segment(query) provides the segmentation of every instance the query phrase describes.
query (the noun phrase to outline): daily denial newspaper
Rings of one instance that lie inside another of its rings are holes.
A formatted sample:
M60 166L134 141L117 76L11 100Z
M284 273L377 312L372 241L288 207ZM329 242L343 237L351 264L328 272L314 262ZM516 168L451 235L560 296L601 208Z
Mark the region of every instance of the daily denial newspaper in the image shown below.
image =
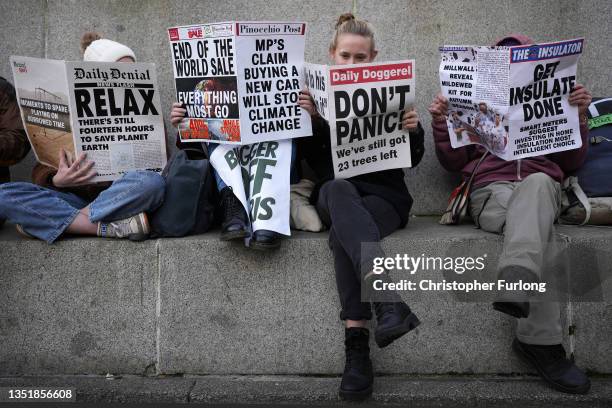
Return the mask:
M15 56L11 56L10 60L22 116L27 134L37 159L40 163L57 168L59 163L59 153L62 148L74 157L85 151L89 160L93 161L97 175L91 182L113 181L128 171L140 169L161 172L166 163L165 135L154 63L118 63L70 62Z
M415 96L414 59L393 62L332 66L309 64L305 66L306 85L314 100L319 114L328 121L330 126L332 158L336 178L347 178L362 174L394 168L411 167L410 145L408 132L402 131L402 112L412 107Z
M492 153L505 160L514 160L579 148L582 144L579 127L578 110L568 102L569 95L576 83L576 71L578 60L583 48L583 39L514 47L458 46L441 46L440 78L442 93L450 101L447 120L451 144L455 148L475 143L484 146Z
M225 22L168 28L177 97L177 101L185 105L188 115L179 125L179 132L182 142L199 142L206 141L231 144L244 144L312 135L310 116L299 108L297 101L303 85L303 70L306 24L299 22Z

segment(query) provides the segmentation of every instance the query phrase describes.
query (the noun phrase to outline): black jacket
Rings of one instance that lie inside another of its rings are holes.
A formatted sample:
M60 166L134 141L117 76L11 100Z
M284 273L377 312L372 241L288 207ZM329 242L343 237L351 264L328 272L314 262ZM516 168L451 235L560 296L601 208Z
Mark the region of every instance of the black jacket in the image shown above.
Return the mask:
M407 223L410 210L412 206L413 200L409 193L404 180L404 173L402 169L390 169L356 176L346 180L353 183L362 196L367 195L376 195L390 202L398 212L402 222L402 228ZM322 118L312 119L313 136L298 139L298 157L305 160L317 177L318 181L310 198L311 204L316 204L320 187L326 182L334 178L330 140L330 129L328 123ZM412 167L416 167L424 155L424 131L419 122L417 131L410 132L410 143Z

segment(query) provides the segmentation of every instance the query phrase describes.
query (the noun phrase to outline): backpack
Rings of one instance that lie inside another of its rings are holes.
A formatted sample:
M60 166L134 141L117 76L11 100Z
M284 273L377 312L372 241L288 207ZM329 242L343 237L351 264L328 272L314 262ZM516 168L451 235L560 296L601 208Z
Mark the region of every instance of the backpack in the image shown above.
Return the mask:
M455 188L451 193L446 211L442 215L439 224L444 225L458 225L467 214L468 204L473 185L473 181L479 167L490 152L486 151L476 164L468 180L462 181L460 185Z
M612 98L594 98L588 110L589 135L588 140L589 148L585 162L581 168L564 181L564 195L560 220L565 223L575 224L612 225Z
M213 176L209 161L205 154L199 150L185 149L174 153L161 174L166 180L165 194L163 204L152 215L151 219L152 235L156 237L179 237L191 234L199 234L208 231L213 224L215 217L215 204L217 200L217 193Z

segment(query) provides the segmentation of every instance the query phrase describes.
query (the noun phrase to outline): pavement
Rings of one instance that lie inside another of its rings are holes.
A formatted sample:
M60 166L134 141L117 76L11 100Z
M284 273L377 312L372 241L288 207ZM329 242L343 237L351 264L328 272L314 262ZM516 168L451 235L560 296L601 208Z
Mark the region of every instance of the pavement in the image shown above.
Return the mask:
M157 403L182 403L214 405L253 405L352 406L356 404L342 401L337 396L340 377L312 376L213 376L149 377L125 375L108 379L104 376L58 376L0 377L0 387L20 387L71 388L76 391L76 401L83 403L136 403L140 404ZM592 389L587 395L570 395L557 392L549 388L539 378L527 376L381 376L375 378L373 397L360 406L458 407L519 407L523 408L540 407L612 407L612 378L602 377L592 379Z

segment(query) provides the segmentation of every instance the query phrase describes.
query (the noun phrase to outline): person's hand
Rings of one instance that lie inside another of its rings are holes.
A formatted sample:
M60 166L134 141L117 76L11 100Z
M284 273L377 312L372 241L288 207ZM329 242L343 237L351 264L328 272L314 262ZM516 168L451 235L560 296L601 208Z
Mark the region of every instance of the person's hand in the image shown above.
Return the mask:
M404 111L402 117L402 128L408 131L412 131L417 129L419 120L418 115L415 109L413 107L412 109Z
M298 105L312 116L317 116L318 114L312 97L306 88L304 88L299 95L298 101Z
M59 155L59 164L57 173L52 177L52 183L55 187L62 188L71 187L88 184L92 178L96 176L97 172L92 169L95 163L91 161L86 160L87 154L82 152L77 159L73 161L70 156L64 149L61 149Z
M580 115L585 115L591 102L592 97L589 91L581 84L576 84L573 89L569 96L569 104L573 106L577 106Z
M181 120L185 118L187 112L185 108L183 108L183 105L177 102L174 102L172 106L171 112L170 115L171 124L175 127L177 127Z
M445 120L448 113L448 100L440 92L434 99L430 105L428 109L434 121Z

